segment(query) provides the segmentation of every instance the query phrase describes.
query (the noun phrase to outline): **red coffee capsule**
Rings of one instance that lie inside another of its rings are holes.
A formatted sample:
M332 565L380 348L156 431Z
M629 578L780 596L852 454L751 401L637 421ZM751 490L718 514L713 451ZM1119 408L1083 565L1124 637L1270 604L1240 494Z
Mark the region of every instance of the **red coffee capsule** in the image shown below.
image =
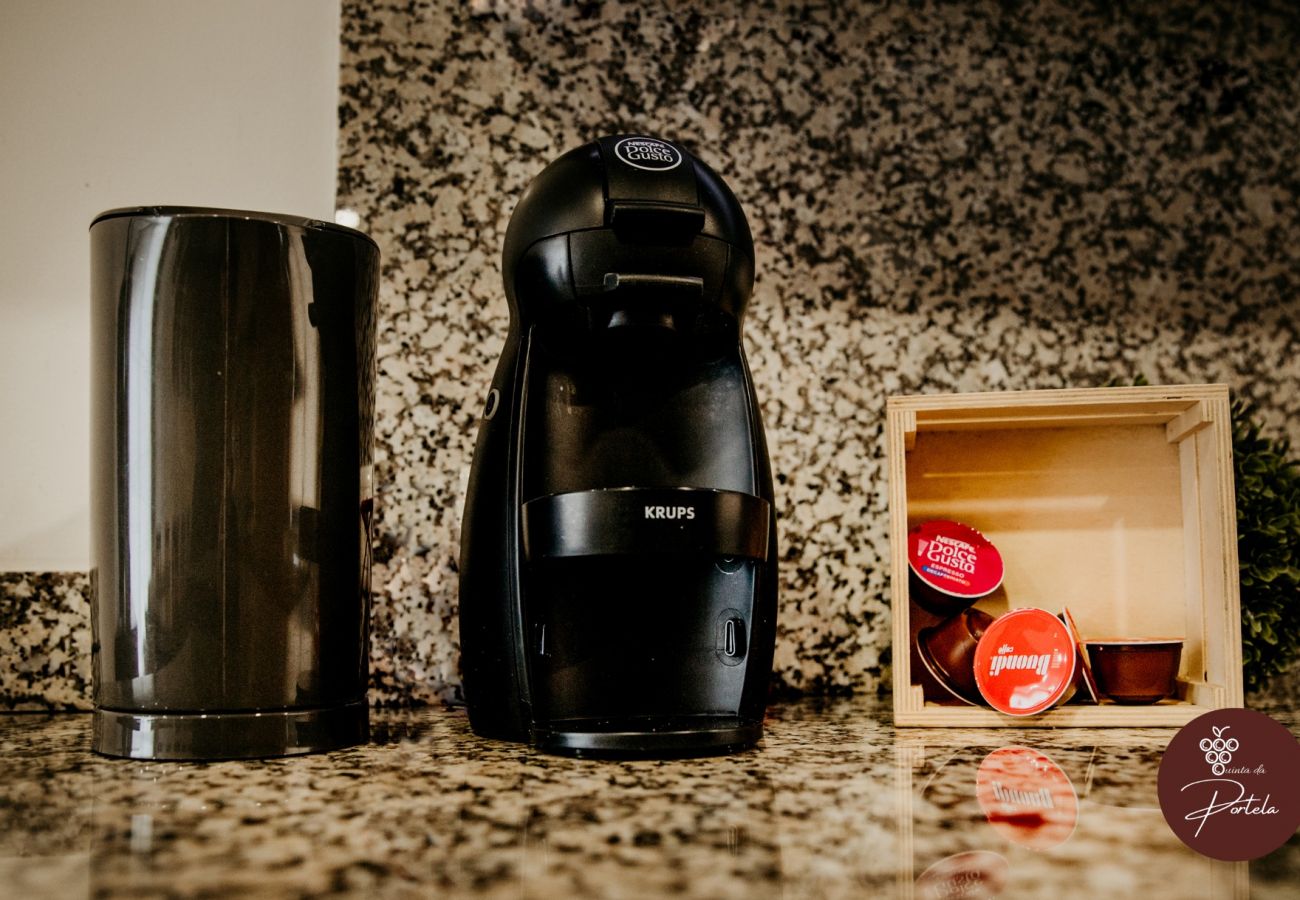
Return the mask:
M1003 561L997 549L977 530L967 525L949 520L932 520L911 527L908 534L908 560L913 579L913 598L923 609L941 616L952 615L993 592L1001 585L1004 575Z
M1065 842L1074 832L1079 818L1079 801L1071 779L1059 766L1043 753L1027 747L1004 747L990 753L981 764L976 777L976 796L989 824L1007 840L1037 851L1048 850Z
M1010 879L1010 867L1004 856L988 851L967 851L948 856L931 865L917 880L915 886L915 897L919 900L976 900L996 897L1002 893Z
M1070 631L1058 617L1042 609L1022 608L1005 614L994 621L981 637L975 653L975 679L980 693L995 710L1012 716L1028 716L1043 712L1068 698L1073 690L1078 655Z
M1075 689L1070 702L1077 704L1099 705L1100 699L1098 685L1091 669L1085 647L1076 623L1068 607L1063 607L1059 617L1065 623L1075 645L1078 664L1074 684Z

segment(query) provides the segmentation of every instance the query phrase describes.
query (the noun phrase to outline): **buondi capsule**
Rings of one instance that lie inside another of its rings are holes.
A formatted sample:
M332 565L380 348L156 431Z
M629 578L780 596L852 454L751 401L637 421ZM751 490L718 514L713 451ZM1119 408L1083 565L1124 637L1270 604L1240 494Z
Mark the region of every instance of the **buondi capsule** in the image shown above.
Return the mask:
M1073 636L1060 618L1042 609L1024 608L1014 610L996 619L981 636L975 655L975 680L980 693L988 704L1000 712L1016 716L1028 716L1043 712L1069 699L1074 691L1078 657Z

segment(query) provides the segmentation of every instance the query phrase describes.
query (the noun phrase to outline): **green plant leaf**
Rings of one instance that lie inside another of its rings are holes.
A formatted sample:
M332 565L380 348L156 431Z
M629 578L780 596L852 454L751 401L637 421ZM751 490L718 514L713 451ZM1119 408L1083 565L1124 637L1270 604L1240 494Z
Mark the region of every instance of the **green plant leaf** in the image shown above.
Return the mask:
M1237 496L1238 550L1240 568L1244 678L1248 691L1264 687L1272 676L1287 669L1300 652L1300 460L1291 459L1288 439L1266 436L1254 408L1238 399L1232 405L1234 469Z

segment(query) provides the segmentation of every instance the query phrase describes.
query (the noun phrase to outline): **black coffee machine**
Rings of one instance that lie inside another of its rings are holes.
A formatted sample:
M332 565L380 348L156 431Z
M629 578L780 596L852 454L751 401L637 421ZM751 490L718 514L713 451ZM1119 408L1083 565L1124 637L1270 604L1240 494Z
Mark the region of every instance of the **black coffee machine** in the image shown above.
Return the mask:
M676 144L648 137L623 135L599 139L559 157L533 181L512 215L505 241L503 271L512 320L478 433L462 536L460 603L462 666L471 724L483 736L531 742L547 751L580 755L661 756L730 752L760 739L774 645L777 592L776 538L772 482L761 420L741 342L741 324L754 273L752 237L739 203L718 175Z

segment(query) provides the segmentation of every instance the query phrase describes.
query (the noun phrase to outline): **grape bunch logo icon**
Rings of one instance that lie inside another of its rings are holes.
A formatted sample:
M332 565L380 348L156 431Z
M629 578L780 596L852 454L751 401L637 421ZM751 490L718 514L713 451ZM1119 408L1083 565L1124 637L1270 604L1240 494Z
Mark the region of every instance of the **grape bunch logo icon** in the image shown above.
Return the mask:
M1240 747L1239 741L1234 738L1225 739L1222 734L1232 726L1212 727L1214 738L1202 738L1199 744L1200 750L1205 753L1206 762L1210 764L1213 775L1220 776L1226 773L1227 767L1232 762L1232 756Z

